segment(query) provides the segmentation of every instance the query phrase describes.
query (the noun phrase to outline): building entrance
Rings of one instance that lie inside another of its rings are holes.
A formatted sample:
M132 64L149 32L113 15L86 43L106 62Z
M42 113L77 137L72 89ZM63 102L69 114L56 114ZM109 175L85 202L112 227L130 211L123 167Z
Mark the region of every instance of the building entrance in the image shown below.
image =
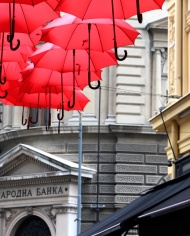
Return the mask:
M46 223L40 218L36 216L32 216L24 220L18 228L15 234L15 236L51 236L50 230L49 229Z

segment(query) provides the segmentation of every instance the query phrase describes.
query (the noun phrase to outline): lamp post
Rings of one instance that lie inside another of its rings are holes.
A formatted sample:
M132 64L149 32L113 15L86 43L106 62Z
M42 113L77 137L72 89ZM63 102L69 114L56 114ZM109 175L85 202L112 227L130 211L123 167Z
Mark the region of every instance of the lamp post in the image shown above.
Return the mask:
M80 234L81 230L81 187L82 183L81 176L82 157L82 114L83 113L79 112L79 152L78 169L78 194L77 211L77 235Z

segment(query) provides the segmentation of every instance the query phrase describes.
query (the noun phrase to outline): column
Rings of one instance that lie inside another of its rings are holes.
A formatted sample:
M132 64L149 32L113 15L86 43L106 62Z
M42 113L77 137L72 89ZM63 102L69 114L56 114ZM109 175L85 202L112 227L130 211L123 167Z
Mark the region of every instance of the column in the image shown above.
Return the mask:
M105 122L105 124L115 124L116 122L116 116L115 112L116 106L116 66L110 66L109 69L109 79L108 102L108 114L107 118Z
M186 70L187 68L187 78L183 78L184 80L184 90L186 86L186 88L185 92L187 93L190 92L190 81L189 83L190 79L190 11L188 11L188 13L186 15L186 26L187 24L186 28L187 38L186 51L183 52L188 55L186 55L186 60L184 62L185 64L187 60Z
M77 234L77 208L76 206L72 206L68 204L69 205L54 206L54 207L56 210L56 236L76 236Z
M175 9L176 13L175 28L176 26L175 35L175 94L173 94L179 96L183 95L181 94L182 90L181 92L182 83L181 85L182 77L181 79L182 73L182 42L181 44L182 38L182 28L181 13L182 9L181 4L182 6L182 1L175 1Z
M161 104L161 99L160 95L162 94L161 85L161 51L158 47L157 49L153 48L152 47L153 57L153 67L152 84L152 92L154 96L152 98L152 114L155 114L163 104Z
M0 230L1 228L0 232L0 236L3 236L3 234L5 227L5 219L4 215L5 217L4 210L2 209L0 209Z
M13 111L12 124L13 129L17 129L21 128L22 122L22 108L20 107L15 107L17 106L13 107ZM24 117L27 118L27 116Z
M3 109L3 116L2 120L3 124L2 127L3 129L10 130L12 127L12 111L13 107L11 106L5 106L4 104Z

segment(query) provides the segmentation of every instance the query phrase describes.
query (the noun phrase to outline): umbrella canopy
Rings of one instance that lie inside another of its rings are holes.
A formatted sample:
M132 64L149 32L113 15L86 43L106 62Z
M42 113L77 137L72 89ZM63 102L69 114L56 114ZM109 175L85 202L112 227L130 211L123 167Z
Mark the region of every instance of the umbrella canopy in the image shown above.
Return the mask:
M72 108L68 107L68 98L62 93L54 94L56 93L51 93L51 91L44 93L35 93L31 94L25 93L20 93L20 91L19 87L17 87L8 90L8 95L4 98L0 98L0 102L1 102L6 105L17 106L23 106L22 123L25 126L27 122L28 124L27 126L29 130L30 123L34 124L38 122L38 109L40 108L44 108L49 109L49 112L51 108L56 109L61 109L62 113L59 112L57 116L59 120L59 121L63 119L64 115L64 110L80 110L82 111L89 101L89 99L80 91L76 90L75 93L76 101L73 107ZM26 107L30 109L33 108L37 108L37 111L35 120L34 121L32 117L29 109L28 120L24 118L24 107ZM49 114L49 119L48 123L50 123L50 117L51 115ZM0 91L0 96L2 95L2 91Z
M22 44L18 38L17 41L17 46L13 48L12 42L15 36L14 33L17 32L21 33L25 33L29 35L35 30L46 23L58 17L59 17L59 13L54 11L45 1L33 6L22 4L0 3L0 13L1 11L0 20L0 32L9 32L10 34L8 38L7 39L10 43L11 49L14 50L18 49L19 45Z
M73 72L67 72L63 73L45 68L37 68L31 63L30 65L21 72L22 76L20 86L20 92L33 93L43 92L45 93L50 87L52 93L57 93L61 92L61 87L63 86L63 90L69 88L67 87L73 88ZM83 90L88 84L88 72L86 71L80 71L80 73L76 73L75 78L75 88L77 87ZM101 79L101 71L97 71L95 74L95 72L91 72L91 79L92 81L96 81ZM62 80L63 85L61 86L61 78Z
M94 19L82 20L72 15L66 14L61 17L54 20L42 29L42 36L41 40L43 41L50 42L59 46L65 49L88 49L89 43L88 45L89 40L88 35L89 24L91 26L90 33L90 39L91 37L90 45L90 49L94 50L103 51L114 48L114 44L113 40L114 36L113 31L113 23L111 19ZM125 21L116 19L115 22L115 28L117 36L117 45L122 46L133 45L136 39L139 34L139 32L127 23Z
M61 72L69 72L73 71L73 63L75 59L75 69L79 74L80 72L81 71L87 71L89 67L88 62L88 57L89 53L88 50L74 50L74 56L73 54L73 50L66 50L58 46L51 43L45 43L33 53L30 57L30 58L34 64L35 67L41 68L45 68ZM113 51L106 51L102 52L91 50L90 55L90 71L97 71L105 67L113 65L118 65L117 61L115 58Z
M135 15L139 15L144 12L146 12L152 10L161 9L164 2L164 0L132 0L128 1L124 0L86 0L80 1L82 0L65 0L61 2L60 3L58 9L64 12L66 12L76 16L82 19L103 18L112 18L113 14L113 10L115 19L126 19L131 17Z
M58 9L64 12L66 12L76 16L82 19L106 18L111 18L113 22L114 44L115 52L117 60L118 60L122 61L126 59L127 55L127 51L125 49L123 57L119 57L117 50L116 30L115 27L115 19L126 19L137 14L139 23L142 23L142 14L140 13L156 9L160 9L162 6L164 2L164 0L132 0L128 1L124 0L104 0L102 3L102 0L85 0L81 2L80 0L66 0L59 4L59 5Z
M91 89L95 89L99 87L100 83L98 79L98 84L95 88L91 84L91 71L97 71L105 67L112 65L118 65L117 61L115 58L113 51L106 51L102 52L91 50L66 50L60 47L50 43L45 43L31 55L31 59L35 67L43 68L47 68L53 70L61 72L73 72L73 77L75 77L75 70L79 75L81 71L88 71L88 84ZM75 81L75 78L72 79Z
M20 73L22 69L23 69L26 67L26 63L24 62L18 62L14 61L16 62L3 62L2 67L1 75L0 92L0 96L1 98L5 98L7 96L8 92L7 92L8 90L13 88L18 87L19 83L19 81L22 77L21 73ZM5 81L6 79L6 83L1 83L3 82L3 78L2 80L3 77Z

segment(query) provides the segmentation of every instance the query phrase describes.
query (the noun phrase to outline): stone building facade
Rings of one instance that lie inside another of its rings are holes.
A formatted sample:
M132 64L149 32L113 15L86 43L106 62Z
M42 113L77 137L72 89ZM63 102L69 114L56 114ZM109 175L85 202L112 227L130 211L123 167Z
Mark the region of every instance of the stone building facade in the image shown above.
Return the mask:
M101 83L101 89L93 91L86 88L84 91L91 101L87 106L82 114L82 151L83 155L82 214L82 231L135 199L144 191L161 182L167 175L167 158L165 153L166 137L165 132L157 134L152 128L148 120L154 114L159 113L159 108L167 102L167 3L163 10L149 15L145 15L144 23L140 26L134 17L128 21L141 32L134 46L127 47L128 58L116 67L110 67L103 70L103 79ZM65 112L64 122L61 124L60 133L58 133L57 111L52 111L52 124L50 130L46 130L42 118L37 124L28 130L25 126L21 126L21 120L22 108L5 106L1 105L1 120L0 147L2 164L0 168L1 175L0 184L4 185L12 190L3 189L0 193L1 225L4 230L1 236L15 236L30 219L35 221L42 220L49 230L51 236L75 236L76 230L70 232L65 222L70 222L69 226L73 229L76 227L76 218L77 196L76 189L77 177L75 165L78 161L79 141L79 112ZM28 189L23 198L14 200L14 196L22 187L11 188L23 184L22 189ZM50 194L51 183L62 183L61 191L55 190L56 197ZM67 197L65 206L65 183L74 190ZM15 152L19 148L20 163L15 164ZM37 188L40 194L44 191L43 200L48 204L41 203L40 196L36 196ZM22 158L29 160L30 165L26 168L22 163ZM5 199L7 204L4 204L2 194L7 194L10 190L9 196ZM29 197L35 196L36 201L28 201ZM63 176L63 164L65 160L64 166L67 178ZM68 205L70 201L69 197L73 197L72 204ZM118 50L122 54L123 48ZM14 169L8 169L9 165ZM45 184L46 189L42 190ZM40 111L42 116L44 111ZM99 208L97 212L97 203ZM33 216L38 218L31 218Z

